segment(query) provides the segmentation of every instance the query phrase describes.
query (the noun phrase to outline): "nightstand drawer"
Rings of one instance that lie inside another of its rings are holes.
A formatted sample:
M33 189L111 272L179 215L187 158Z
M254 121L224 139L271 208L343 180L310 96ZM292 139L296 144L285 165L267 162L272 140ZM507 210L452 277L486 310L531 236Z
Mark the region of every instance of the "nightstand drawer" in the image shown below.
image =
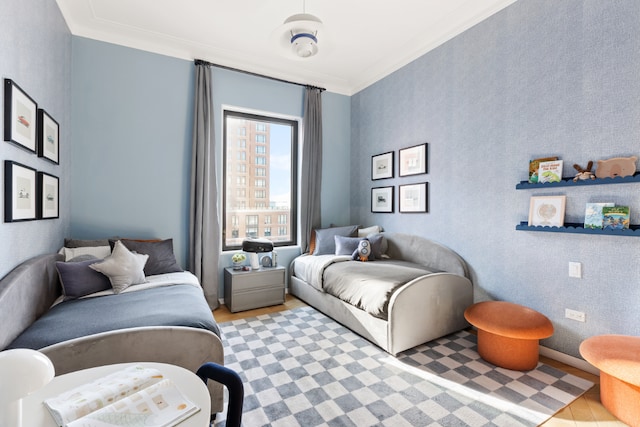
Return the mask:
M284 291L284 287L279 288L259 289L247 292L238 293L234 293L231 305L229 308L231 312L235 312L274 305L283 304L285 298Z
M241 292L254 289L276 286L284 287L284 269L280 269L276 270L260 270L248 272L244 272L233 274L232 286L234 292Z

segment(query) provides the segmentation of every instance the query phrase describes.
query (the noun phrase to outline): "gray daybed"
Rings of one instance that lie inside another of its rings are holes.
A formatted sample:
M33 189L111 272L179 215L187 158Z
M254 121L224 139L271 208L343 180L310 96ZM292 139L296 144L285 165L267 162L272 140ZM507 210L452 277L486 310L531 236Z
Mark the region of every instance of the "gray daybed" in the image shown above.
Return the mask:
M60 254L48 254L35 257L22 263L0 281L0 349L19 348L34 348L47 355L55 366L56 375L107 364L146 361L174 364L195 372L205 362L223 363L223 348L213 316L194 275L195 284L179 284L136 290L127 294L114 294L62 302L51 307L55 301L60 299L62 289L55 263L64 259ZM212 414L223 411L223 388L221 384L209 380ZM177 297L183 302L181 311L188 313L199 313L199 317L186 323L179 314L167 322L165 312L168 305L176 305ZM180 273L171 273L168 278L180 277Z
M367 262L354 261L348 256L305 254L293 260L290 270L289 292L377 345L392 355L421 344L465 328L469 326L464 317L464 310L473 303L473 290L466 264L462 258L450 249L428 239L407 234L382 232L385 249L383 257Z

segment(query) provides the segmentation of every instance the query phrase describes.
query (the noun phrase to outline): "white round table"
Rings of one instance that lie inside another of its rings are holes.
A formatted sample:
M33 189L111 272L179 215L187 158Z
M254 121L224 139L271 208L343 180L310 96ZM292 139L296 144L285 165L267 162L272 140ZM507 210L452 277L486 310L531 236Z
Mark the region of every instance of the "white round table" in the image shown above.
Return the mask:
M202 380L193 372L175 365L151 362L139 362L108 365L82 370L54 377L48 385L23 399L22 414L23 426L29 426L56 427L56 423L43 403L44 400L58 395L68 390L130 366L137 365L158 369L167 378L171 379L188 398L200 408L198 412L180 423L179 427L202 427L209 426L210 420L210 398L208 390Z

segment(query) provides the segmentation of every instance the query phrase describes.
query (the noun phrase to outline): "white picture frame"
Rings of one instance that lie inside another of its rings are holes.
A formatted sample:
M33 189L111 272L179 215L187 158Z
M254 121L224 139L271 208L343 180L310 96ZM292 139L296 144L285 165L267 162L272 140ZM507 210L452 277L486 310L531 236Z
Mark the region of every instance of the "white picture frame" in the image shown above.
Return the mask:
M428 182L423 183L400 185L399 188L399 211L402 213L424 213L428 212Z
M52 175L42 172L38 172L38 219L52 219L59 218L59 179Z
M427 162L428 164L428 144L426 143L402 149L399 150L399 176L401 177L428 173Z
M10 79L4 79L4 137L5 141L11 142L35 154L36 150L37 120L37 103L30 97L14 82Z
M394 186L388 186L386 187L377 187L371 189L371 212L376 213L394 213Z
M376 180L389 178L393 178L394 174L394 153L393 151L372 156L371 175L371 180Z
M541 226L560 227L564 226L564 221L566 201L566 195L560 196L535 196L531 197L530 202L528 225L531 226Z
M27 166L9 160L5 160L5 192L4 196L5 204L5 222L12 222L32 220L36 219L36 191L37 187L36 178L36 170Z

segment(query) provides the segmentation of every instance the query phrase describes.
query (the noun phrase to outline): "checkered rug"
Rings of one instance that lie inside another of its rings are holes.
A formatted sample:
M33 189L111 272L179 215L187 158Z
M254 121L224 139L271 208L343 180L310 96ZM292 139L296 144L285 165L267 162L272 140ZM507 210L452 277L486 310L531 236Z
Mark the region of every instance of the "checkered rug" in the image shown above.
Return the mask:
M393 357L368 341L311 307L304 307L288 311L220 324L225 350L225 365L241 374L245 388L243 427L270 426L354 426L473 426L537 426L590 388L593 383L540 363L535 370L520 372L497 368L479 358L476 349L476 336L464 331L422 345ZM218 414L215 426L223 426L226 413Z

